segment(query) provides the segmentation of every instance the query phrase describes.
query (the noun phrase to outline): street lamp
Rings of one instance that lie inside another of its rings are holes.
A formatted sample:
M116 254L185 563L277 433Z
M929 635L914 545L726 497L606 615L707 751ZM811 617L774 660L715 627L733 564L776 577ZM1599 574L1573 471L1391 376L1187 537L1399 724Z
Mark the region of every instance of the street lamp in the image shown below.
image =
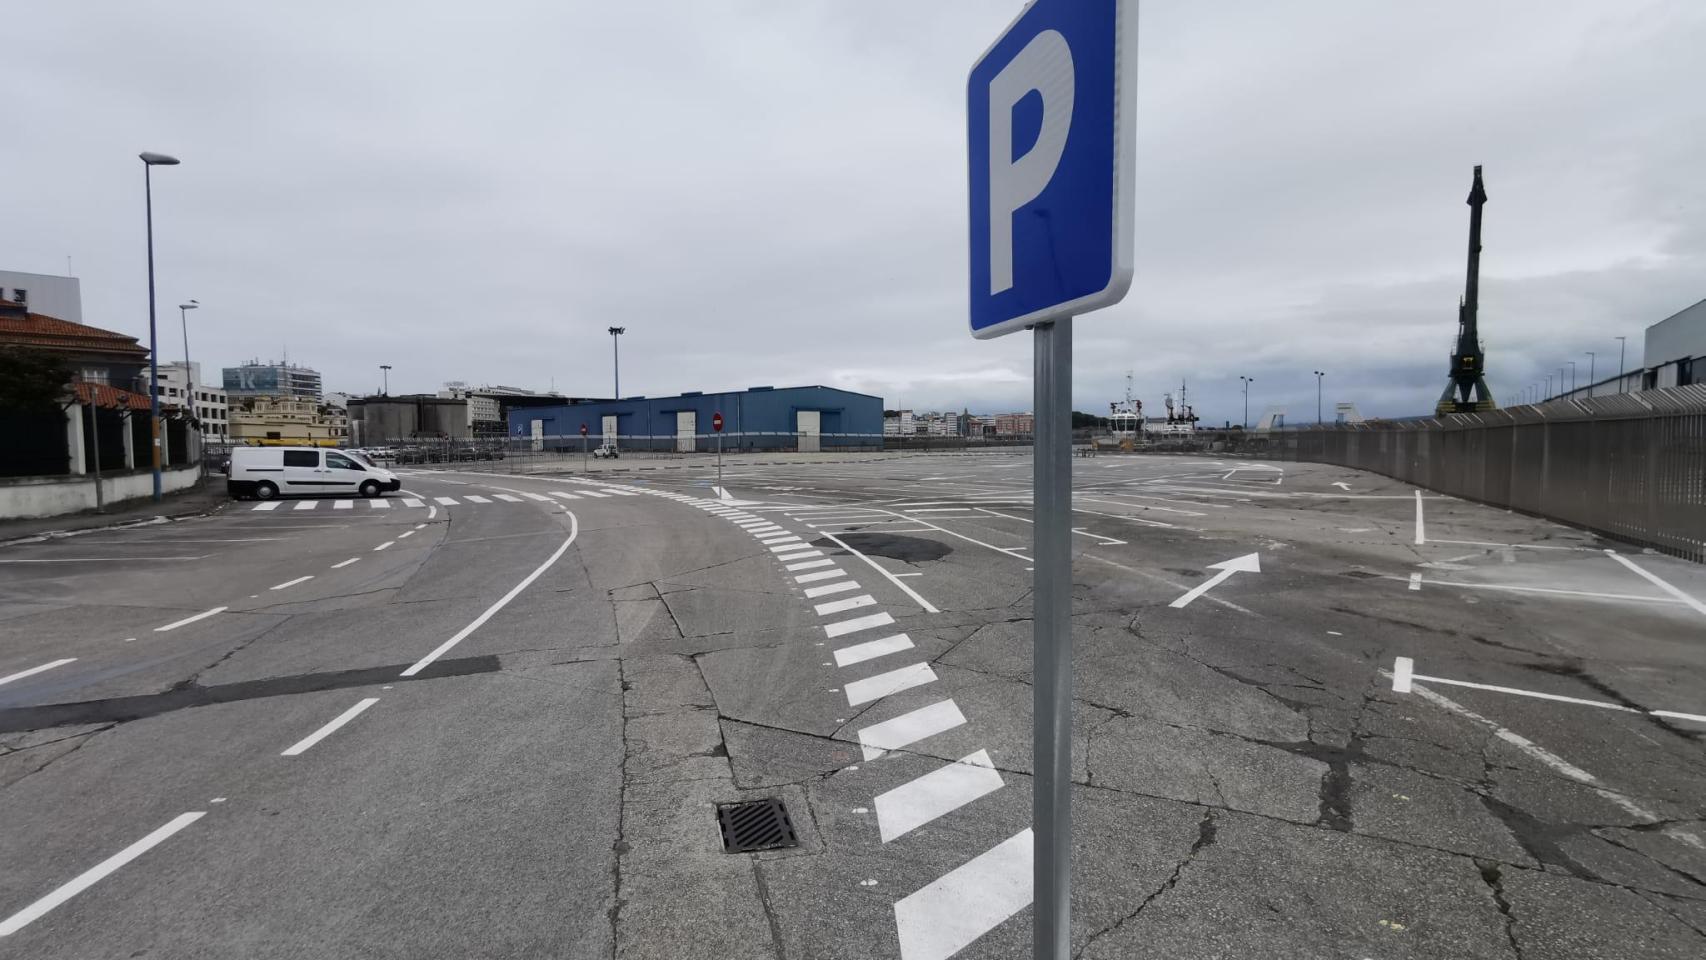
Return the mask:
M1249 431L1248 414L1248 402L1249 384L1253 382L1253 378L1241 375L1239 380L1243 381L1244 403L1243 428L1245 431Z
M1591 397L1591 389L1595 382L1595 352L1591 351L1585 351L1586 355L1589 359L1590 363L1590 372L1589 376L1590 394Z
M150 364L150 408L152 455L152 499L156 502L162 501L161 428L159 412L158 358L153 241L152 232L151 167L157 165L177 165L181 162L174 157L158 153L144 152L139 154L145 168L145 197L149 302Z
M1570 367L1570 371L1571 395L1576 391L1576 371L1577 365L1575 361L1571 360L1567 361Z
M382 376L383 380L382 393L383 396L388 396L388 371L393 368L391 364L381 364Z
M1624 369L1626 341L1626 336L1618 336L1614 338L1619 341L1620 345L1619 378L1619 393L1624 392Z
M187 310L199 308L199 300L191 299L184 303L180 304L180 315L184 349L186 381L193 388L193 382L190 376L190 357L187 338Z
M1323 371L1318 370L1313 373L1317 377L1318 385L1318 404L1317 402L1318 411L1317 422L1319 427L1322 423L1322 379L1325 375Z
M1553 396L1553 383L1551 375L1549 373L1546 377L1546 397L1549 401Z
M619 336L626 332L625 327L612 326L607 328L613 339L613 366L614 394L613 399L617 400L621 399L619 372Z

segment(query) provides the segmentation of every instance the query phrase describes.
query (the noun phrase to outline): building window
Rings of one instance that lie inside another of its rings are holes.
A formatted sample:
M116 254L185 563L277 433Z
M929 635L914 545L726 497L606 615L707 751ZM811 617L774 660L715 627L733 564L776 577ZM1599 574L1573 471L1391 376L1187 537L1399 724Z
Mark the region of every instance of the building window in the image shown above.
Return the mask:
M1703 358L1690 358L1677 361L1677 386L1687 386L1697 382L1695 367L1698 360Z

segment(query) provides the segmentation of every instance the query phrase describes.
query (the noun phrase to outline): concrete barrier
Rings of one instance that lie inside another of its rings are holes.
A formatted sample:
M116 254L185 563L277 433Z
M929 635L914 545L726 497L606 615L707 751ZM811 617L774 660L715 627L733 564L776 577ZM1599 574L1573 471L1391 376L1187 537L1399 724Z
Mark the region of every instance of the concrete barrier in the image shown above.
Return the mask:
M95 481L91 476L46 477L0 478L0 519L39 518L71 514L94 509L96 505ZM103 477L101 484L107 506L152 496L151 471L132 471ZM195 485L200 475L200 465L164 469L162 479L162 491L169 493L187 489Z

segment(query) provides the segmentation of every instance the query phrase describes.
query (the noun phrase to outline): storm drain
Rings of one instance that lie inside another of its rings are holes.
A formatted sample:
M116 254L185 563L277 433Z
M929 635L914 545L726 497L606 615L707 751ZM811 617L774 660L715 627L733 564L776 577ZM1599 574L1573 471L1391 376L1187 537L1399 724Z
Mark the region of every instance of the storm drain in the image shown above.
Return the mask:
M783 802L775 797L761 800L722 805L718 809L718 816L725 853L741 853L799 846L793 825Z

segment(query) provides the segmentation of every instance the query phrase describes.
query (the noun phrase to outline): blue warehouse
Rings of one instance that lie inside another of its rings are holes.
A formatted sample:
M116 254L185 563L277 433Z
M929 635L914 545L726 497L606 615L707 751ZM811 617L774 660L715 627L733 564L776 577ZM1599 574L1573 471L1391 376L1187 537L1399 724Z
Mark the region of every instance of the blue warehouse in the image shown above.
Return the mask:
M614 443L619 449L690 452L715 450L717 441L712 426L713 414L723 414L722 444L725 450L795 450L812 453L821 450L876 449L882 447L883 403L881 398L819 385L782 388L764 386L723 393L689 392L669 397L582 401L553 406L533 406L509 411L508 425L511 441L536 440L536 448L579 450L583 426L591 444Z

